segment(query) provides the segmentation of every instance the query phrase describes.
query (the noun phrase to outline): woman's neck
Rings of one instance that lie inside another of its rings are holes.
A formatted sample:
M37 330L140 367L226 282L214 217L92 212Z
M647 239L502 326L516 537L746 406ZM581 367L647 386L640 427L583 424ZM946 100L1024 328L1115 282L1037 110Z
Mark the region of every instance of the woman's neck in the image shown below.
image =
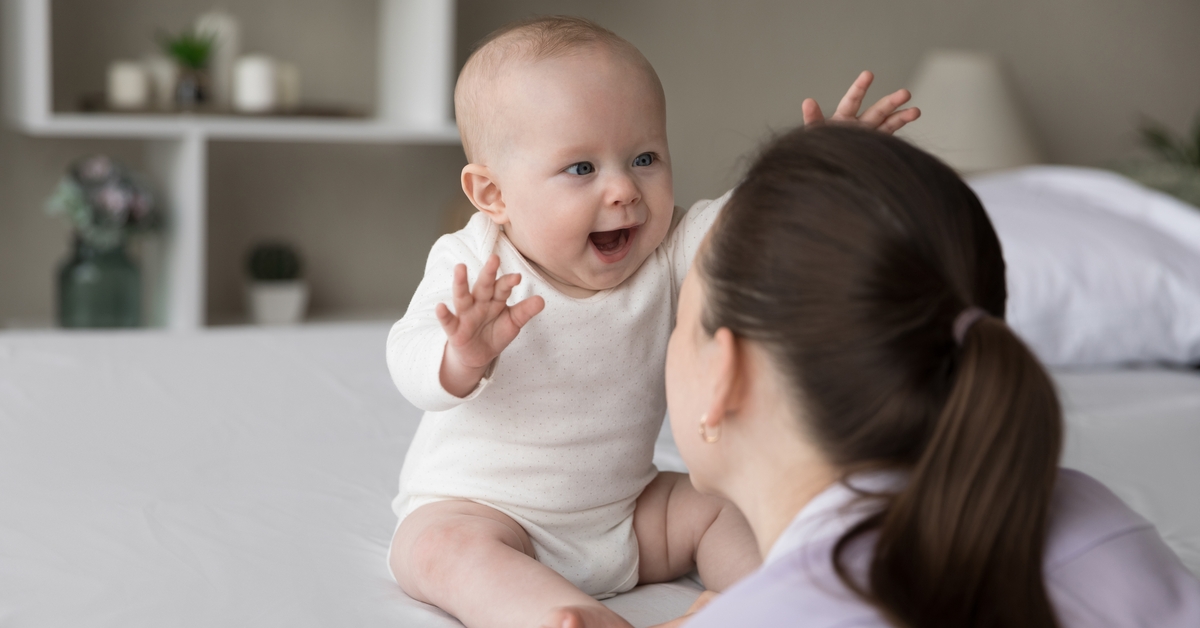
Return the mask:
M814 456L801 455L793 458L770 457L763 460L763 464L757 466L760 471L746 475L744 482L751 485L726 493L739 497L735 502L751 526L759 546L761 555L765 558L776 542L802 509L815 497L824 491L836 481L837 477L835 470ZM788 462L781 464L782 459Z
M838 470L830 463L817 443L802 427L808 423L769 353L756 343L745 344L744 378L750 388L745 394L746 401L739 407L726 428L730 450L725 458L738 461L726 476L728 484L717 488L718 492L729 497L739 507L754 532L763 558L803 508L838 479Z

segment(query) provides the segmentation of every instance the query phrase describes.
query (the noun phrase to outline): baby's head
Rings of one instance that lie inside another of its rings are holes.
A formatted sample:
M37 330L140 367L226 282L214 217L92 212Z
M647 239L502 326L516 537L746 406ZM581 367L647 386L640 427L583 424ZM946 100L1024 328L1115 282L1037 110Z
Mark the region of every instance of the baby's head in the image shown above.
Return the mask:
M456 115L469 164L462 171L462 186L472 203L502 227L515 247L561 290L576 297L614 287L632 275L663 240L669 228L674 205L670 161L666 136L664 91L651 65L634 46L607 30L580 18L544 17L510 25L488 36L469 58L458 79L455 94Z

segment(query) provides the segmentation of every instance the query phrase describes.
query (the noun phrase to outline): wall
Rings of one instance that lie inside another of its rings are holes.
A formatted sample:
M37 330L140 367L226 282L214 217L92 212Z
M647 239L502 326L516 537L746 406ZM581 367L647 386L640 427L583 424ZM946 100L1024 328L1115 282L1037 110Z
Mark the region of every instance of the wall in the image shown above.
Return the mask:
M873 96L903 86L928 47L970 47L996 52L1007 61L1016 91L1051 162L1095 165L1135 150L1138 117L1146 113L1182 131L1200 103L1200 4L1194 0L1161 0L1133 3L1120 0L756 0L605 0L459 0L459 61L473 41L507 21L537 13L575 13L598 20L639 46L658 70L667 92L670 141L676 169L676 200L681 204L717 195L735 183L747 153L772 132L799 123L799 102L810 95L831 108L860 69L873 69L879 78ZM305 252L313 278L317 311L402 310L421 273L425 254L439 230L441 206L455 197L462 156L458 148L216 143L210 153L210 316L226 321L240 311L240 262L246 246L257 237L280 236L296 240ZM67 228L42 215L41 202L71 157L105 151L136 164L142 156L138 142L30 139L0 128L0 324L51 320L53 267L65 252ZM365 105L373 101L373 1L256 0L236 3L245 25L246 48L270 51L300 63L307 95ZM58 67L55 103L69 108L79 92L100 87L105 60L147 52L155 24L176 30L211 3L203 0L55 0Z
M722 193L736 182L744 157L772 132L800 123L800 103L809 96L831 109L860 70L870 69L877 75L874 98L905 85L926 49L942 47L979 49L996 53L1008 64L1014 88L1051 163L1099 164L1135 150L1138 119L1145 113L1183 131L1200 106L1200 3L1195 0L915 0L742 0L609 0L602 2L547 0L460 0L460 45L464 47L505 22L535 14L574 13L592 18L636 44L657 70L667 92L669 136L675 168L676 200L680 205Z

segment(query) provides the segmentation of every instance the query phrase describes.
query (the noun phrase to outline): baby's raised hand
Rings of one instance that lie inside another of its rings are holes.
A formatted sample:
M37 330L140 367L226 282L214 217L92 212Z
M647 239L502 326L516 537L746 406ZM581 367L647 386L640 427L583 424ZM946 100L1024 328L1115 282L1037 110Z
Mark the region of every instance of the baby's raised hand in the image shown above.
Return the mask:
M897 109L910 100L912 94L906 89L901 89L886 96L869 108L861 116L857 113L861 107L867 91L873 80L873 73L864 70L857 78L840 102L833 116L829 117L830 122L855 124L887 133L892 133L918 118L920 114L919 108ZM826 120L817 102L809 97L802 104L803 121L805 125L820 123Z
M513 289L521 280L520 274L510 274L496 277L500 261L494 253L486 262L478 277L473 290L468 289L466 265L458 264L454 270L453 289L454 313L443 302L436 305L436 316L448 338L440 372L441 383L448 392L460 397L467 395L476 386L491 363L516 337L524 325L544 308L544 299L537 295L510 306L506 303Z

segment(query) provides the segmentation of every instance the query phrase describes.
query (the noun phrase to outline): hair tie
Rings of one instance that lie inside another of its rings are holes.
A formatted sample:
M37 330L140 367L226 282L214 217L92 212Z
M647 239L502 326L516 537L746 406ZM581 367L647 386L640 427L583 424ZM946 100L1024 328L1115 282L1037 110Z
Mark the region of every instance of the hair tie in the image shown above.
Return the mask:
M989 314L983 309L975 306L970 306L962 311L956 318L953 324L953 336L955 341L958 346L962 347L966 334L972 325Z

